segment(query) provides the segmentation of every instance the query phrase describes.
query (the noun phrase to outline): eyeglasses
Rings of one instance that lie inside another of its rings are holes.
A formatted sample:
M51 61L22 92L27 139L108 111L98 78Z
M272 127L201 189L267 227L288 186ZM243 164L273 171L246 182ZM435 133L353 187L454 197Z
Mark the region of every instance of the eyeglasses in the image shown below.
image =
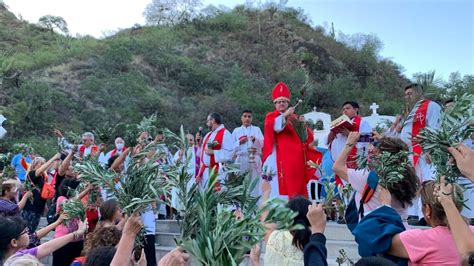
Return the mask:
M18 236L17 238L18 238L23 235L26 234L30 233L29 232L29 231L28 227L25 227Z
M282 100L278 101L273 102L276 104L281 104L288 103L288 101Z

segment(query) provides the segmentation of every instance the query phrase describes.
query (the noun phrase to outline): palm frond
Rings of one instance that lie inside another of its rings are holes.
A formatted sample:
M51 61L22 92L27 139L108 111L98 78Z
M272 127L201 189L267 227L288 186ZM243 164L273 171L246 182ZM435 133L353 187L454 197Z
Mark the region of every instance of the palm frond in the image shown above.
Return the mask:
M284 202L276 199L266 203L263 208L259 208L257 198L251 196L251 192L259 180L252 180L247 177L238 177L234 180L225 182L221 191L215 191L214 187L218 180L217 174L211 174L206 188L201 191L194 187L185 202L185 208L181 222L182 238L179 243L188 253L195 257L199 265L239 265L242 261L246 252L261 240L265 233L265 226L258 220L263 212L268 211L265 223L277 223L279 229L290 229L293 225L293 220L296 214L283 206ZM232 209L239 209L242 213L243 217L239 219L233 213Z
M453 106L445 111L441 116L439 129L424 128L417 137L422 147L425 154L429 154L432 163L436 169L436 176L439 181L440 176L445 176L446 181L453 183L457 181L458 177L462 176L459 170L455 164L451 162L452 158L448 150L449 147L455 146L467 139L474 133L473 121L473 113L474 95L470 94L465 94L460 97L456 97Z

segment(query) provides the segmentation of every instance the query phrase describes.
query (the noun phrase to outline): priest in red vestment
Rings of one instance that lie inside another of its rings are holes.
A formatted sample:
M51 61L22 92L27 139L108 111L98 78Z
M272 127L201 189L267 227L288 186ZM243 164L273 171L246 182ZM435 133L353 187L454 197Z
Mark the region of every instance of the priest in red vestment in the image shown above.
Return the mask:
M310 168L307 163L310 160L317 163L321 162L322 154L311 146L313 142L314 138L312 130L305 125L307 136L305 141L302 141L295 130L294 125L295 121L302 121L302 117L295 114L295 108L289 106L291 97L291 93L288 87L283 82L279 82L273 89L272 94L272 100L275 106L275 111L266 114L264 129L264 143L262 160L264 163L264 168L265 174L272 174L273 178L271 183L272 189L272 196L277 196L283 198L291 198L300 195L307 197L307 184L309 180L316 179L316 169Z

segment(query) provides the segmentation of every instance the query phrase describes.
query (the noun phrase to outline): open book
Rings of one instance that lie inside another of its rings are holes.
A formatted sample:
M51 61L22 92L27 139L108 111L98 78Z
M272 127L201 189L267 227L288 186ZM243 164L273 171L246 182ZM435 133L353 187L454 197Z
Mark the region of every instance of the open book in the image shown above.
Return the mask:
M345 128L350 130L353 125L350 118L346 115L343 115L339 117L331 122L331 126L330 130L336 134L337 133L342 129Z

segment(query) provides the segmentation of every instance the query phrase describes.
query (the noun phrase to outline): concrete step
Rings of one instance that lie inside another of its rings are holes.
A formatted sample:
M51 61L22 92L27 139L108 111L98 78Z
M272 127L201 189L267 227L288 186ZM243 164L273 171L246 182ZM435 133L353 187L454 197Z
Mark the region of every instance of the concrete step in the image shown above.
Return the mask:
M327 239L337 240L341 240L354 241L354 237L350 231L348 230L347 226L342 224L338 224L334 222L328 222L325 231L325 235ZM157 234L161 232L180 234L179 223L175 220L157 220L156 225L157 230Z
M167 247L157 246L156 249L157 260L158 260L164 256L173 249L175 248L173 247ZM245 255L245 257L240 266L252 266L249 259L249 255ZM336 266L340 265L336 262L336 258L328 258L327 261L329 266ZM263 254L261 254L260 261L260 266L273 266L271 265L265 265L263 258ZM198 265L195 260L191 258L188 265L193 266Z
M176 242L175 239L180 239L180 234L178 233L160 232L156 232L156 243L157 243L161 246L172 246L172 247L176 246Z
M178 221L174 220L158 220L157 219L156 224L157 231L173 233L180 233L180 227Z
M341 240L354 241L354 237L348 229L346 225L338 224L334 222L328 222L325 231L325 235L327 239L337 240ZM180 234L180 228L178 222L175 220L157 220L156 225L158 235L160 232L167 233L171 233ZM47 226L46 218L42 217L39 224L38 228L41 228ZM418 228L417 226L412 228Z
M359 258L358 251L358 246L349 230L347 229L346 225L342 225L332 222L328 222L325 232L325 235L327 239L326 247L328 251L328 260L334 261L339 255L339 250L343 248L351 259L356 260ZM157 225L156 240L157 244L156 248L157 256L161 257L174 248L176 245L175 239L179 239L180 235L179 225L176 220L157 220ZM52 238L55 232L51 232L46 237L42 239L42 243L46 242ZM39 228L48 225L44 216L41 220ZM50 265L51 261L50 257L43 259L44 265ZM261 253L265 253L263 249Z
M339 250L344 249L350 259L359 259L358 248L358 244L353 240L347 240L327 239L326 246L328 254L328 258L337 258L339 255ZM157 232L156 237L156 241L159 245L160 249L166 250L170 250L176 246L175 238L179 240L180 234L175 233L161 232ZM262 253L266 252L262 249Z

